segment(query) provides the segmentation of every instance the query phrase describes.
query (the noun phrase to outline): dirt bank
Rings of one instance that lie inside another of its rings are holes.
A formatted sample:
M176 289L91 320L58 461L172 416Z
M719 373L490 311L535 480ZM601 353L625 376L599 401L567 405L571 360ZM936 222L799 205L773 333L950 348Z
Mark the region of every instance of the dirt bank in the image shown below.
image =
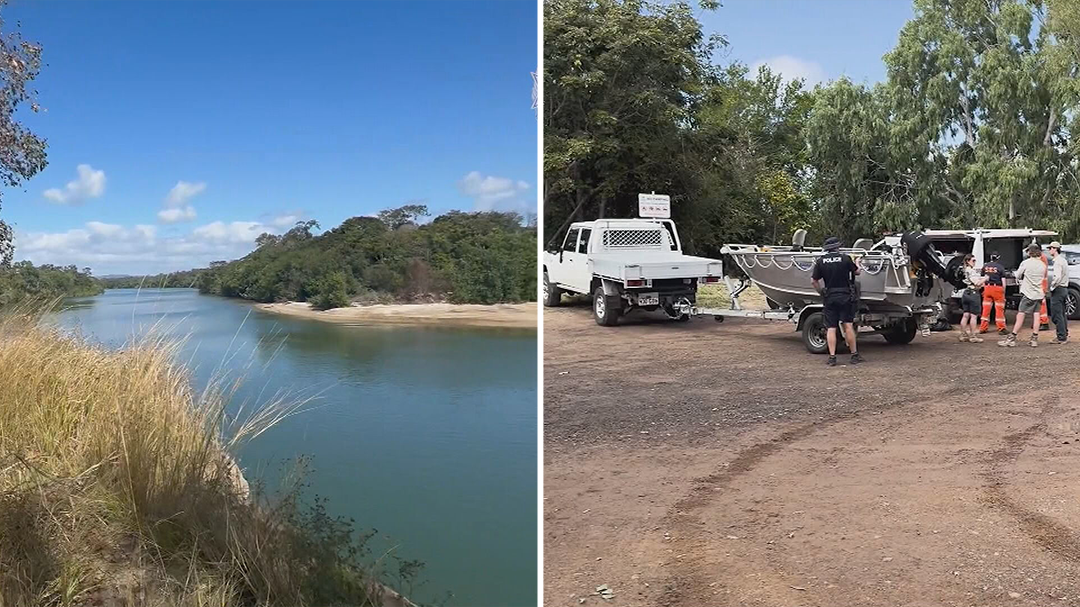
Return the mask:
M990 338L983 344L958 344L955 332L935 334L902 347L888 345L879 337L866 337L861 346L868 364L827 369L822 357L807 354L792 327L783 323L699 319L681 325L648 315L631 315L624 326L606 330L593 324L588 306L545 310L545 460L544 529L545 605L666 605L770 606L1017 605L1080 604L1080 384L1074 379L1080 344L1039 347L998 348ZM595 594L605 584L616 596L608 601Z
M354 306L323 311L313 309L310 304L303 302L257 304L259 310L291 316L350 325L431 325L472 327L537 328L537 303L485 305L417 304Z

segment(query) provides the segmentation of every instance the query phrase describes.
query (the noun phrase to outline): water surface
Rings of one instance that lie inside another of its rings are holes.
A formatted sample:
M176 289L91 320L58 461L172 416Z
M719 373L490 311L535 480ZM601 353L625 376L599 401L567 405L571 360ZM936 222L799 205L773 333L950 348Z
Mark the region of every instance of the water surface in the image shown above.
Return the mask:
M201 295L191 289L141 290L108 290L101 296L69 300L57 320L110 347L118 347L157 324L186 339L179 355L191 368L197 388L205 385L217 369L246 374L236 402L265 401L280 390L319 397L307 412L288 419L247 446L239 456L248 476L275 480L285 461L302 455L311 457L310 492L326 497L333 513L353 517L359 527L377 529L373 551L425 562L421 586L410 591L415 598L431 602L452 593L448 606L536 605L537 348L535 331L345 326L268 314L243 301Z

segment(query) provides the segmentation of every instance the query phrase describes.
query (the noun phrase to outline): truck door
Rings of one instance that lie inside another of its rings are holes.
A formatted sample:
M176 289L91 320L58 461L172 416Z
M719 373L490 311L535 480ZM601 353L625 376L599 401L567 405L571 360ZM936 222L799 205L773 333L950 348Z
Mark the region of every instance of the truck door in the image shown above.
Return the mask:
M568 277L569 284L575 292L588 293L591 285L593 272L589 263L588 248L592 230L588 228L582 228L576 249L572 252L566 250L565 257L573 261L566 266L572 268L572 272Z
M572 281L571 277L574 271L573 255L576 251L580 228L571 228L567 233L558 255L557 262L548 267L549 278L558 285L568 287L571 285Z

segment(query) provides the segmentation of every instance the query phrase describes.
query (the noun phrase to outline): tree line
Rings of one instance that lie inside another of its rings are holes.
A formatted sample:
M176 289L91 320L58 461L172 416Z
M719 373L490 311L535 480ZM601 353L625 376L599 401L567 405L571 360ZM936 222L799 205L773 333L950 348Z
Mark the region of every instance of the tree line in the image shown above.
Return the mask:
M638 192L668 193L687 250L717 257L724 242L779 243L803 227L816 239L835 234L846 241L882 233L926 228L1033 227L1057 230L1066 241L1080 238L1080 186L1077 153L1080 118L1080 2L1060 0L914 0L914 17L903 26L894 48L883 57L887 78L871 86L841 79L808 89L801 81L787 82L766 67L753 74L743 64L718 65L713 58L729 42L721 35L706 36L690 4L621 0L544 0L544 241L559 239L571 220L636 216ZM722 11L717 2L700 2L701 9Z
M63 267L47 264L35 266L30 261L20 261L0 269L0 308L26 300L45 301L66 297L83 297L101 294L104 289L103 284L92 276L90 268L79 269L73 265Z
M312 234L319 227L316 221L301 222L283 235L264 234L258 238L256 250L236 262L212 262L209 268L199 270L194 282L200 292L263 302L284 301L308 301L323 309L350 305L351 301L390 302L441 301L483 304L536 300L536 228L522 226L519 214L488 212L468 213L452 211L423 224L417 222L429 212L423 204L382 211L377 217L354 217L321 234Z

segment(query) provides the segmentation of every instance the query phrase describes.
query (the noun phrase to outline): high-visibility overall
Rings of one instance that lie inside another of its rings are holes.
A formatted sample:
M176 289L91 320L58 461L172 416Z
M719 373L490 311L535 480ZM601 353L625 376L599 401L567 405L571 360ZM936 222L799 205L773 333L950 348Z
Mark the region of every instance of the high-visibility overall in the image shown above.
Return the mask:
M983 290L981 321L979 329L980 332L987 332L989 328L989 321L991 309L994 309L996 327L1000 330L1004 330L1006 326L1005 313L1005 288L1001 285L986 285Z

